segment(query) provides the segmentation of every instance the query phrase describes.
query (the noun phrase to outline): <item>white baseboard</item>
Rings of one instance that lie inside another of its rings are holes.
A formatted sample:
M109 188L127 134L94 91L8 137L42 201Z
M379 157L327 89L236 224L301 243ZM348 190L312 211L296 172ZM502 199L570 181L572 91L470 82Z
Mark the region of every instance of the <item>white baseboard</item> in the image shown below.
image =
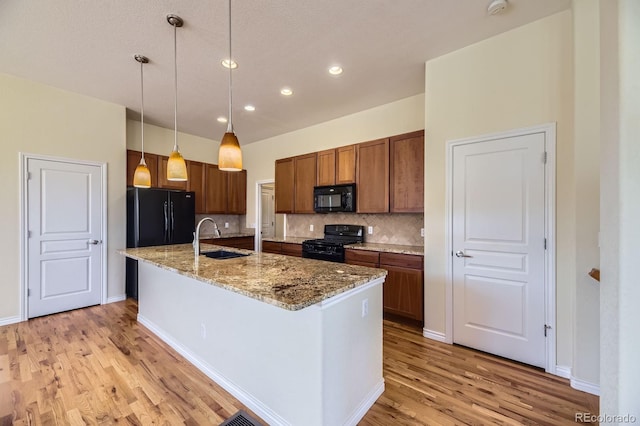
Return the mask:
M570 383L572 388L585 392L598 396L600 396L600 388L599 384L592 383L576 378L572 376L570 379Z
M146 327L158 337L179 353L197 368L253 411L270 425L275 425L292 426L288 422L272 410L250 394L234 384L219 373L209 364L199 357L193 354L190 350L179 343L171 336L165 332L151 321L138 314L137 318L138 322Z
M350 425L356 426L369 410L375 403L377 399L381 396L385 389L385 383L383 378L371 391L363 400L353 413L344 424L345 425L352 426Z
M556 368L555 375L561 377L568 379L572 378L571 377L571 367L557 365Z
M444 333L426 329L423 329L423 336L430 339L438 341L443 343L447 343L446 340L445 335Z
M107 304L118 302L126 300L127 297L126 294L116 296L108 297L106 303Z
M3 326L12 324L16 323L21 322L21 320L20 316L12 316L14 317L10 317L0 318L0 326Z

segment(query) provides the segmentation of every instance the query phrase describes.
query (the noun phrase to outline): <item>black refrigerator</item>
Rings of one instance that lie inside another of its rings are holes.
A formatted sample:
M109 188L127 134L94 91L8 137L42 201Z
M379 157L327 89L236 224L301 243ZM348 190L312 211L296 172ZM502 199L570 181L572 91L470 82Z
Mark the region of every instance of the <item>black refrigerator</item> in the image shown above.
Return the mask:
M128 187L127 192L127 248L131 248L175 244L189 243L193 241L193 234L195 230L195 193L186 191L170 190L155 188L140 188ZM138 298L138 274L137 261L126 257L126 297Z

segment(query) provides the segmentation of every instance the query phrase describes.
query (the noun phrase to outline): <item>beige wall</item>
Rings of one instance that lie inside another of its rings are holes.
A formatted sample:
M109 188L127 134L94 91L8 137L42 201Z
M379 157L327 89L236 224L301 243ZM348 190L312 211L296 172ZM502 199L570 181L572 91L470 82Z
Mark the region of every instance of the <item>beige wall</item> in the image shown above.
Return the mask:
M0 319L17 317L20 311L19 300L20 261L19 244L20 205L19 200L19 152L102 162L106 162L108 169L108 297L124 296L124 259L114 251L125 246L125 111L124 107L6 75L0 73L0 126L3 154L0 158L0 178L3 183L4 202L0 216L0 233L3 237L0 246L3 275L0 287Z
M640 145L638 141L640 129L640 57L637 52L640 41L640 3L636 0L600 0L601 86L601 207L601 254L602 270L600 314L601 350L600 378L601 388L600 411L602 415L626 415L635 416L635 423L640 419L640 362L640 322L637 245L640 240L640 166ZM614 422L614 424L631 423L628 421Z
M575 152L576 214L575 218L576 234L575 246L576 254L575 272L576 276L572 376L588 384L599 384L600 343L599 324L599 283L586 273L595 267L600 268L600 250L598 244L598 235L600 228L600 130L599 13L599 0L574 0L573 5L574 50L575 124Z
M445 141L557 121L557 236L557 365L571 366L572 360L576 249L575 220L575 197L573 122L572 16L569 10L516 29L427 62L425 84L425 140L425 328L441 333L445 333L445 269L447 262L445 254Z
M417 130L424 128L424 95L419 95L384 105L296 131L243 146L243 164L248 173L247 196L247 227L255 227L256 217L256 181L270 179L274 179L274 161L278 159L370 140Z

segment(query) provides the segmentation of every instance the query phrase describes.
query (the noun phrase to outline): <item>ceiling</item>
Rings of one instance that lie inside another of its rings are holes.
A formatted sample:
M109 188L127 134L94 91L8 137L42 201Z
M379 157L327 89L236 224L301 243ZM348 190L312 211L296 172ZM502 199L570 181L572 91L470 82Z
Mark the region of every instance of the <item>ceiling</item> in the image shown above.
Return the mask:
M240 66L233 72L234 128L242 144L247 144L424 92L424 62L430 59L571 7L571 0L509 0L510 6L503 15L487 15L487 0L235 0L232 5L233 56ZM145 122L172 129L174 125L173 52L173 27L167 23L166 15L172 13L184 18L184 26L177 29L178 69L178 127L180 131L219 141L227 127L215 119L228 113L228 71L219 62L228 55L228 9L226 0L54 0L1 0L0 5L0 72L16 76L126 106L129 118L140 119L140 84L139 65L132 56L141 53L151 60L145 67ZM332 64L340 64L345 71L340 77L332 76L326 71ZM283 86L293 88L294 96L286 97L279 93ZM257 108L254 112L244 111L243 106L250 103Z

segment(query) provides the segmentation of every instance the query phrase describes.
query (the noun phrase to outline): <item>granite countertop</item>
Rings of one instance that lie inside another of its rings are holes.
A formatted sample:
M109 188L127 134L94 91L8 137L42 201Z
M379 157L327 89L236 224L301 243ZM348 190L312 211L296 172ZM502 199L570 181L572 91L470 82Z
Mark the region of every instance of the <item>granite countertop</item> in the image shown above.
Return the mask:
M241 232L237 233L225 233L221 231L221 235L219 236L214 235L216 234L201 234L200 237L201 240L206 239L229 238L250 237L256 236L252 233L245 232L245 233Z
M394 245L396 244L366 243L362 243L347 245L345 245L345 248L352 249L372 251L403 254L418 255L424 256L424 246Z
M266 237L261 239L264 241L279 242L287 243L300 244L301 244L305 241L310 239L314 239L311 237Z
M266 253L262 253L207 244L202 243L201 251L221 249L243 253L250 253L250 256L220 260L212 259L202 256L195 262L192 244L186 244L123 249L118 252L124 255L197 280L213 285L292 311L299 310L325 300L376 279L386 276L386 270Z

